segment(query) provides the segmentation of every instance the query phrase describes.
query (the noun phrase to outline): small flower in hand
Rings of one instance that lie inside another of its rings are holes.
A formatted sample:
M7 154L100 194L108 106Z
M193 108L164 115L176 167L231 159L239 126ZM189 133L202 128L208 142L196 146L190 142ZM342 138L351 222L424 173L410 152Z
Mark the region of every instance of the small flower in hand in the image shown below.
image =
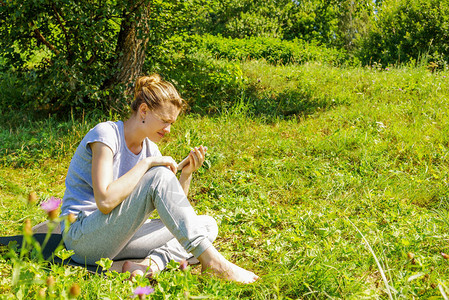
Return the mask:
M52 196L51 198L41 204L41 208L45 211L46 211L48 215L50 220L53 220L57 218L58 214L58 209L62 201L61 199L57 198Z

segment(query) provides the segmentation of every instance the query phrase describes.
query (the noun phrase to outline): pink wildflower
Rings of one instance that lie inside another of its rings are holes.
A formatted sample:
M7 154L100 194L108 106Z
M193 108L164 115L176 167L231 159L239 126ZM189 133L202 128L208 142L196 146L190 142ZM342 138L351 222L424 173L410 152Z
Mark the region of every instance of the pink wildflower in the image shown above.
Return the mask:
M47 200L47 201L42 203L41 206L41 208L47 212L47 213L54 210L58 209L58 208L61 203L61 199L57 198L52 196L52 197Z
M46 202L41 203L41 208L45 211L46 211L50 219L53 220L57 217L58 213L58 209L62 201L61 199L51 196L53 197L49 198Z
M180 263L179 269L182 271L186 271L186 270L188 266L188 262L186 260L182 260Z
M148 295L154 292L155 291L154 288L150 287L151 286L147 286L145 287L137 287L134 291L134 295L138 297L140 298L138 299L144 299L146 295Z

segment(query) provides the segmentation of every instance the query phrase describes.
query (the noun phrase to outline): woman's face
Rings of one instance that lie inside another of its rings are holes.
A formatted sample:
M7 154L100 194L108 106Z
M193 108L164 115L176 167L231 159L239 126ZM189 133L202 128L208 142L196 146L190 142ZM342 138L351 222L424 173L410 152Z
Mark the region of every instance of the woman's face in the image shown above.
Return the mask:
M170 127L176 120L180 112L180 109L174 105L166 102L156 109L152 110L147 110L144 119L145 123L141 124L145 128L146 136L152 141L156 143L160 141L164 136L166 134L170 132Z

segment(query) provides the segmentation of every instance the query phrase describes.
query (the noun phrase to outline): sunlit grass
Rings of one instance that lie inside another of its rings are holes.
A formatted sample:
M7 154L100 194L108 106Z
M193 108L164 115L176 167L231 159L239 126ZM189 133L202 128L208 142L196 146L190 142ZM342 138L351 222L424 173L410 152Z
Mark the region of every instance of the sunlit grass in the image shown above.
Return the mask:
M440 254L449 252L449 195L447 187L448 174L449 132L448 79L444 73L434 74L422 69L401 68L388 70L362 68L340 69L319 65L273 67L262 62L246 62L241 66L253 92L240 100L234 107L214 116L185 115L177 121L170 136L159 145L162 152L180 161L191 147L202 144L209 147L206 166L194 178L190 198L198 212L212 215L219 223L220 233L216 244L228 259L261 275L262 280L248 287L199 276L191 276L174 270L160 274L154 296L162 298L162 290L171 292L171 298L184 298L186 290L192 296L265 299L286 298L388 298L388 291L395 298L440 297L449 285L448 261ZM26 200L29 192L35 189L41 201L51 196L62 196L64 188L63 180L70 158L83 135L103 117L95 116L81 120L60 121L54 118L38 121L27 121L20 125L1 123L0 134L4 142L1 149L0 190L1 207L0 220L1 235L20 234L24 218L31 218L33 225L45 219L45 214L35 206L28 206ZM134 286L111 275L106 278L86 274L85 270L54 267L26 273L31 278L35 273L44 278L51 274L63 283L58 287L61 296L74 280L80 284L83 298L110 297L127 298ZM19 291L17 286L11 287L12 262L1 260L0 267L2 271L0 290L9 296ZM23 280L34 280L27 292L33 297L46 283L24 276ZM287 102L285 95L297 97ZM33 262L24 262L24 268Z

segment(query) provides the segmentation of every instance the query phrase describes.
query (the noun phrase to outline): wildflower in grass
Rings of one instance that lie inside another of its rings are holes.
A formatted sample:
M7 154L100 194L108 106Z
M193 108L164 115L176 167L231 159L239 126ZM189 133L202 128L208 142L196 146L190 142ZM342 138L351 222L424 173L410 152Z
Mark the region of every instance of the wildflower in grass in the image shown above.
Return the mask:
M408 252L407 255L412 265L413 263L413 265L416 264L415 258L415 254L411 252Z
M38 293L38 297L36 298L40 299L44 299L48 298L46 296L46 288L42 288L40 289L39 289Z
M139 297L139 299L145 299L146 295L148 295L154 292L154 288L150 287L152 286L147 286L145 287L137 287L134 291L134 297Z
M71 224L75 222L77 218L73 213L70 213L67 217L67 219Z
M51 288L52 287L53 287L55 283L55 279L54 277L50 275L50 276L47 277L46 282L47 287Z
M73 283L70 289L69 293L71 297L75 297L75 298L79 296L81 291L80 292L80 288L78 284L77 283Z
M33 233L30 219L26 219L24 223L24 228L23 230L25 235L31 236Z
M181 271L186 271L188 266L188 262L186 260L182 260L180 263L179 268Z
M35 191L31 191L28 196L28 203L30 204L34 204L37 200L37 195Z
M58 198L52 196L52 197L47 200L47 201L42 203L41 206L42 209L47 212L49 219L52 220L56 219L58 215L58 209L60 205L62 200Z

